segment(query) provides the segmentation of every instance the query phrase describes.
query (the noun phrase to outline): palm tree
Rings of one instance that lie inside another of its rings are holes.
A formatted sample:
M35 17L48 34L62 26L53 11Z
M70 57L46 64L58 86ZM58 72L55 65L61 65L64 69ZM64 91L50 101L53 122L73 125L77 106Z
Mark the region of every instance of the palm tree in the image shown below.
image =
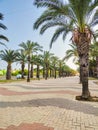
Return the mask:
M43 63L43 72L46 72L44 74L46 75L44 76L47 81L48 75L48 74L50 63L51 56L53 56L53 54L48 51L44 51L44 54L42 55Z
M24 72L25 64L27 61L27 56L25 52L24 53L24 49L23 51L22 49L18 51L18 56L17 54L16 61L18 61L21 65L22 77L22 79L24 79Z
M74 57L73 60L73 62L77 63L79 61L78 56L77 48L75 44L69 44L71 48L72 49L69 49L67 50L65 55L63 59L62 58L63 62L65 60L71 59L69 58Z
M53 42L55 42L60 35L63 34L63 39L65 39L68 32L71 32L72 34L72 41L76 44L79 57L80 61L80 65L82 66L82 94L81 98L86 99L87 99L91 96L90 95L88 84L88 64L89 51L89 47L91 40L93 34L92 33L91 27L93 27L97 25L98 23L98 8L96 8L98 5L98 0L66 0L68 1L60 0L35 0L34 3L37 7L45 7L46 9L43 13L37 20L34 25L34 29L38 29L39 26L41 26L40 33L43 34L48 28L52 27L57 26L57 27L56 31L55 31L50 43L50 47L51 47Z
M75 57L73 58L73 62L74 62L79 65L79 58L76 44L69 44L71 48L72 49L67 50L64 58L62 59L63 61L66 60L70 59L71 57ZM78 82L82 83L82 67L81 64L79 69L80 73L80 81Z
M62 69L65 64L63 60L59 60L59 76L61 79L62 75Z
M39 47L41 48L43 47L39 46L39 45L39 44L32 42L29 40L25 43L23 42L20 44L18 45L23 48L27 56L28 66L28 71L27 82L30 82L30 65L31 57L33 54L35 52L39 50Z
M8 42L9 41L8 38L3 35L0 35L0 43L2 45L6 45L2 42L1 41L2 40L4 40ZM7 28L4 24L0 23L0 29L6 30ZM3 15L4 14L0 13L0 20L3 20Z
M42 60L42 55L38 54L40 55L35 55L35 63L34 63L37 67L36 72L37 70L36 74L36 78L39 79L40 79L40 66L42 65L42 61L41 58Z
M35 59L36 55L32 55L31 58L31 62L30 60L31 66L31 73L30 77L33 78L34 68L33 67L35 64Z
M34 56L32 53L30 64L31 62L31 73L30 77L33 78L33 65L36 64L36 56L38 55L35 54ZM42 48L42 46L38 45L40 46L36 49L35 53L36 53L39 51L43 51Z
M56 74L58 62L58 57L56 56L52 56L51 59L51 63L53 67L54 71L54 77L56 80L57 74Z
M16 61L17 54L18 53L13 50L8 49L10 50L8 50L4 49L6 50L2 50L0 54L0 58L6 62L7 62L8 65L7 66L6 79L9 80L11 79L11 64Z

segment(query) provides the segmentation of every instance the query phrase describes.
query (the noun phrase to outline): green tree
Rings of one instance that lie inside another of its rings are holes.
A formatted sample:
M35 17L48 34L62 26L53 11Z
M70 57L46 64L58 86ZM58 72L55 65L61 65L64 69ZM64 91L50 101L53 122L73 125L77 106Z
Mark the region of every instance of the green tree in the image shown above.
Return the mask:
M24 53L24 49L23 51L22 49L18 51L18 56L17 54L16 61L18 61L21 65L21 67L22 79L24 79L24 72L25 64L27 61L27 56L25 52Z
M42 55L36 55L35 58L35 65L37 66L36 71L36 78L39 79L40 79L40 67L42 63L42 59L41 61L42 57Z
M79 57L80 61L80 65L82 66L82 98L86 99L90 97L90 94L88 84L88 71L89 59L88 61L89 55L89 46L91 41L92 35L91 27L93 27L97 25L98 23L98 8L96 8L98 5L98 0L70 0L66 1L56 0L34 0L34 5L36 5L38 7L45 7L46 9L43 13L37 20L34 25L34 29L36 29L40 26L41 26L40 33L43 34L48 28L56 26L57 28L55 31L50 43L50 47L51 47L53 42L55 42L60 35L63 34L63 39L65 39L68 32L71 32L72 34L72 41L76 44Z
M4 40L8 42L9 41L8 38L1 34L0 35L0 44L2 45L6 45L1 41ZM0 23L0 29L6 30L7 28L4 24ZM4 14L0 13L0 20L3 20L3 15Z
M79 58L76 45L74 44L69 44L71 48L72 49L68 49L65 54L64 58L62 59L63 61L66 60L71 59L69 58L73 57L73 62L75 63L79 62Z
M42 55L43 65L43 74L44 72L43 77L45 77L46 81L49 75L48 72L49 72L50 60L52 55L53 57L53 54L48 51L44 51L44 54Z
M57 72L58 62L59 58L56 56L52 56L51 59L51 63L53 67L54 73L54 77L56 80L57 75L56 70Z
M1 61L2 60L6 62L7 62L8 65L7 66L6 78L7 80L11 79L11 67L12 63L16 61L17 53L16 51L12 50L8 49L10 50L5 50L7 49L3 50L2 50L0 54Z
M30 65L31 57L33 54L33 53L38 51L40 47L41 48L43 47L39 46L39 44L32 42L29 40L25 43L23 42L20 44L18 45L23 49L24 49L25 52L27 56L28 66L28 71L27 82L30 82Z
M59 76L61 79L62 75L62 69L65 64L63 60L59 60L59 66L58 64L59 69L58 67L59 72Z
M69 58L74 57L73 60L74 63L78 65L79 65L80 62L79 59L77 48L76 44L69 44L71 48L72 49L67 50L64 58L62 59L63 61L66 60L71 59ZM80 81L78 82L82 83L82 67L81 64L79 69L80 73Z

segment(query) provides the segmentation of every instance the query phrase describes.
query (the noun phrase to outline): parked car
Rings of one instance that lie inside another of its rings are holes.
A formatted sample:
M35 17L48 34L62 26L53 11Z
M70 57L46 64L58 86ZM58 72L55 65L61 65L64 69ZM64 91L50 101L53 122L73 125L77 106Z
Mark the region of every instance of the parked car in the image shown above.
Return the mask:
M17 74L16 78L19 79L23 78L22 77L22 75L21 74Z

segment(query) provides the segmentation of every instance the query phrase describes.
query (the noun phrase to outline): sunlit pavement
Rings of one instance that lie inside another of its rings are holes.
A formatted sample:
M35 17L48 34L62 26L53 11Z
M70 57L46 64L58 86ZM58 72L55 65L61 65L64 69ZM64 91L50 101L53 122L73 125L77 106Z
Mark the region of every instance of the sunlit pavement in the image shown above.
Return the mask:
M75 98L76 95L80 95L82 90L78 77L67 77L65 78L52 79L44 80L35 80L28 83L25 81L9 83L4 84L0 84L0 130L98 130L98 102L88 102L76 101ZM89 84L91 95L98 96L98 85L95 84L94 81L90 81Z

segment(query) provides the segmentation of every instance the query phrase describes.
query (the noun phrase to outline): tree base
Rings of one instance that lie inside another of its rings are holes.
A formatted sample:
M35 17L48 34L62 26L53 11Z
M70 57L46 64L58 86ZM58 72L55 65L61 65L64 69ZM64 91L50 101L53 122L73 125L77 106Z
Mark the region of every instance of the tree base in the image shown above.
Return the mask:
M81 96L76 96L76 100L83 101L89 101L94 102L98 102L98 97L94 96L90 96L87 98L85 98Z
M30 79L27 79L27 82L30 82Z

